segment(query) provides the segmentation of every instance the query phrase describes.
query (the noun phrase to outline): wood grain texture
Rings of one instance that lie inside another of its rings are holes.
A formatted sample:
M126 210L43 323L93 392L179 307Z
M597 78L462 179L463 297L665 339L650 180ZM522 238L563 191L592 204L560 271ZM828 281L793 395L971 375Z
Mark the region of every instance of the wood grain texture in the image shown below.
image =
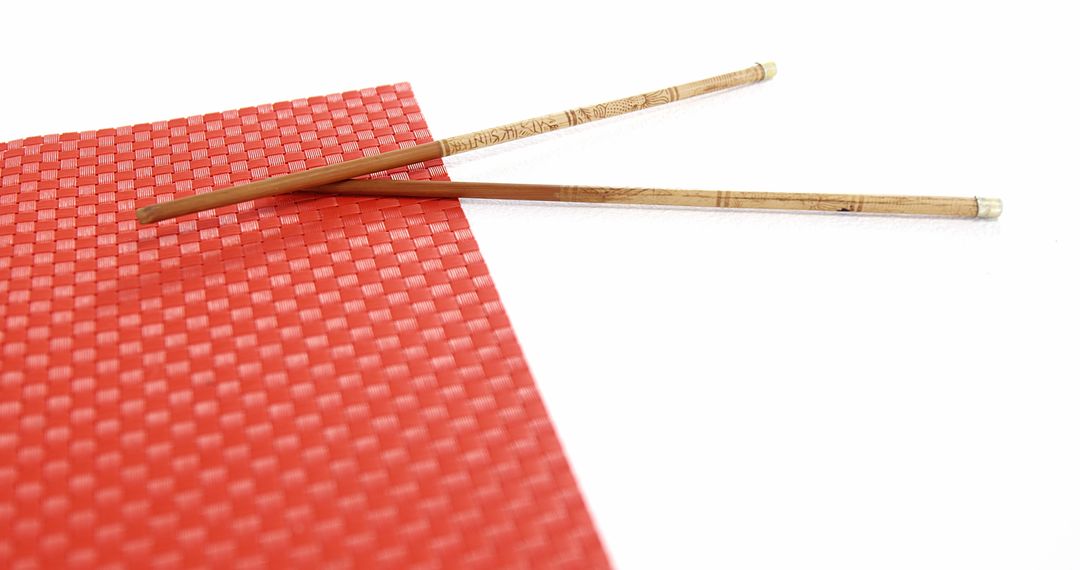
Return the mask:
M275 195L394 168L399 166L423 162L440 156L440 147L435 141L411 147L399 149L374 156L320 167L197 195L145 207L136 211L136 219L142 223L151 223L201 211Z
M665 205L725 208L839 212L844 213L901 214L975 218L979 213L977 199L973 197L895 196L801 193L791 193L610 187L427 181L404 181L380 179L343 181L311 189L312 192L330 194L432 198L470 198L592 203Z
M439 141L444 156L455 154L564 128L662 105L683 99L760 81L767 77L764 65L758 64L750 68L707 79L597 104L534 118L444 139Z
M771 64L756 64L746 69L682 85L544 116L381 154L284 175L149 206L137 210L136 217L140 223L150 223L237 203L301 190L436 158L468 151L576 125L666 104L677 100L757 82L770 77L775 67Z

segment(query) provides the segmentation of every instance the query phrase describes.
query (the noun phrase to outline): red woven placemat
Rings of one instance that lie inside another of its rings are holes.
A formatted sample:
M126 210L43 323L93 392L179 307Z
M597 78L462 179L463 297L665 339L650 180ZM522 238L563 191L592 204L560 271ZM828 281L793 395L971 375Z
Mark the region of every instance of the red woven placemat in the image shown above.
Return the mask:
M287 196L149 226L136 224L134 209L164 199L424 142L431 138L407 83L130 127L30 138L0 144L0 351L0 567L418 567L607 566L606 558L462 211L456 201ZM439 160L381 175L447 179Z

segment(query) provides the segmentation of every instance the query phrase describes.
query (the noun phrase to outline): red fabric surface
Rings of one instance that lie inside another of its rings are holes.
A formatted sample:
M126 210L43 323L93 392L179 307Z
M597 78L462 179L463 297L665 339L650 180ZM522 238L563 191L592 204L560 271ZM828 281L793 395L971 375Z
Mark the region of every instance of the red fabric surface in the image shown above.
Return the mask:
M294 566L329 567L606 567L603 551L464 215L455 200L375 199L292 195L147 226L136 224L134 209L162 200L431 140L408 84L402 84L136 126L31 138L0 144L0 531L0 567L161 568ZM440 160L380 174L417 179L447 179Z

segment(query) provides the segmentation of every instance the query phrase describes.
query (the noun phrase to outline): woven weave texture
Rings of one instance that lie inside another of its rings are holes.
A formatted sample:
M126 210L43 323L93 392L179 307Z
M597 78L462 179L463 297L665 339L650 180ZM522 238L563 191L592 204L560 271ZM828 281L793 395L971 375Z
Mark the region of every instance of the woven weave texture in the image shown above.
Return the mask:
M1 144L0 265L0 568L383 567L603 567L607 560L458 202L286 195L145 227L134 220L136 206L429 141L430 137L408 84L389 86L130 127L23 139ZM415 179L447 179L439 160L375 175Z

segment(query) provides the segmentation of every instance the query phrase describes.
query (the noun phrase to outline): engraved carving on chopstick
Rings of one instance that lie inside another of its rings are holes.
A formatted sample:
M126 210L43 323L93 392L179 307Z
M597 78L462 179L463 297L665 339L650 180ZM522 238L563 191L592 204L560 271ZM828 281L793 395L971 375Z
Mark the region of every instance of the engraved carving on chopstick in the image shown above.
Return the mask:
M727 208L731 207L731 203L730 196L729 192L723 191L716 191L716 201L715 206L721 208Z
M445 139L439 142L445 156L564 128L665 104L678 100L678 91L674 88L665 89L580 108L565 111L560 114L553 114Z
M575 126L583 123L640 110L673 102L678 100L678 93L674 87L665 89L625 98L614 101L576 109L565 111L570 126Z
M444 156L472 150L533 135L552 131L568 125L556 115L549 115L519 122L449 138L439 141Z

